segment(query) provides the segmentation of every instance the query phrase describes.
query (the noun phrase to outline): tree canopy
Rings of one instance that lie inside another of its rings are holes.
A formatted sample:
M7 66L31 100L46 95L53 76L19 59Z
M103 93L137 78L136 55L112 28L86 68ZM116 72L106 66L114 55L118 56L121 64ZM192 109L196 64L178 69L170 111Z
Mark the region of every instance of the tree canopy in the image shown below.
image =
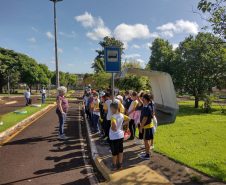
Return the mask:
M222 79L226 73L226 49L225 45L221 45L209 44L210 42L213 43L222 42L222 39L216 37L212 34L208 33L199 33L195 37L191 35L184 40L175 51L175 54L172 61L172 69L174 72L173 77L176 88L180 90L180 93L187 93L192 94L195 98L195 108L198 108L198 102L202 96L206 93L212 92L212 87L216 87L221 89Z
M204 13L209 13L209 17L205 18L204 19L208 21L211 25L212 28L215 35L220 36L220 37L225 40L219 41L217 41L219 42L214 44L222 43L226 43L226 21L226 0L204 0L200 0L198 4L198 9L202 11ZM202 29L206 29L209 27L207 26L206 26Z

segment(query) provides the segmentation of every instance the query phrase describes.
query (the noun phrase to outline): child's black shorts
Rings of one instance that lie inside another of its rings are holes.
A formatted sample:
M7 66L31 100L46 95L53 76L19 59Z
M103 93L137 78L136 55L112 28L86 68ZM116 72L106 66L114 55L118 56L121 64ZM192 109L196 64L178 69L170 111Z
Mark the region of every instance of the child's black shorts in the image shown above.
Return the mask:
M123 142L124 138L120 138L122 139L112 140L110 140L110 144L113 157L114 156L116 156L120 154L118 153L123 153Z
M144 129L143 135L143 139L146 140L153 140L154 138L154 133L153 126L152 128Z

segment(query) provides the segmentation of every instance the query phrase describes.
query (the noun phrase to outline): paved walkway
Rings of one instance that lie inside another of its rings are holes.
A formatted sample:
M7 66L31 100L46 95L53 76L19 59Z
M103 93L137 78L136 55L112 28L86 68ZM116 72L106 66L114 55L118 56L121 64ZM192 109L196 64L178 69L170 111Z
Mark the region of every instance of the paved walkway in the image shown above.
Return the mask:
M70 139L66 141L60 141L58 135L58 118L55 112L55 107L25 129L0 148L0 172L1 176L0 180L0 184L32 185L43 184L49 184L74 185L79 184L86 185L90 185L89 175L87 175L87 171L84 163L81 146L79 135L80 108L79 101L74 101L69 103L69 110L65 126L65 135Z

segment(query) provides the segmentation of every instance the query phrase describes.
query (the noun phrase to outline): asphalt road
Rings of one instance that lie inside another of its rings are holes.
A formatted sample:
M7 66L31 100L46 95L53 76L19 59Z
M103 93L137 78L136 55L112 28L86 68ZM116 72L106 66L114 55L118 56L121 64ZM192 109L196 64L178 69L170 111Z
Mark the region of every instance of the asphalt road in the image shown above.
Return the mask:
M24 96L20 97L11 98L10 101L17 101L17 103L6 105L1 105L0 103L0 115L4 115L8 113L12 112L18 109L20 109L26 107L26 100ZM31 99L32 99L32 103L41 103L41 100L36 100L41 97L39 96L32 96ZM8 100L8 98L3 98L4 101L4 99Z
M43 116L26 128L0 148L0 184L33 185L51 184L72 185L86 185L90 184L89 177L85 168L79 136L79 130L80 108L79 101L74 101L69 103L69 110L65 126L65 134L69 139L66 141L60 141L58 135L58 118L55 112L56 106Z

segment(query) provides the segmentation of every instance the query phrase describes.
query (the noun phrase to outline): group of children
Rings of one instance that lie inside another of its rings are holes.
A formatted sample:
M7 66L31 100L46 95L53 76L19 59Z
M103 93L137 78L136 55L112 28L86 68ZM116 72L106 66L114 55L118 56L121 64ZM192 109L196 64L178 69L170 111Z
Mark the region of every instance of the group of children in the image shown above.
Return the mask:
M89 87L88 87L83 97L84 98L85 108L86 114L88 119L90 119L90 125L93 129L92 133L95 134L99 133L104 145L105 144L110 145L112 156L113 163L112 166L113 170L123 169L122 165L123 155L123 139L128 137L127 141L135 141L136 126L139 128L139 139L133 144L138 145L143 145L140 147L146 150L139 155L141 159L151 159L150 150L154 148L153 143L154 135L157 125L157 121L155 115L155 110L154 95L147 91L140 91L139 93L131 91L127 91L123 94L119 96L119 91L112 94L110 87L104 91L102 87L99 91L94 91ZM112 103L112 96L114 96L114 100ZM99 129L99 122L101 127ZM117 162L117 156L118 158L118 165ZM128 139L129 134L130 136Z

